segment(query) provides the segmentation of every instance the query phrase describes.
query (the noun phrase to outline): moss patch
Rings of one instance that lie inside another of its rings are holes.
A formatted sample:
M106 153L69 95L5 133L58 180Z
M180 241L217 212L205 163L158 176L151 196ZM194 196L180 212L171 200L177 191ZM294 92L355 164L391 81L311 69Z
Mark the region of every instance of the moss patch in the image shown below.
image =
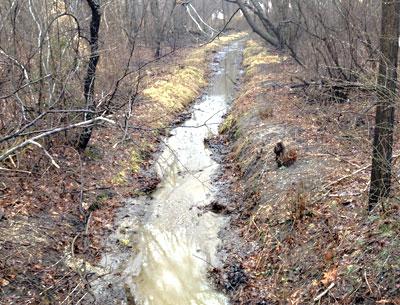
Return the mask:
M124 169L119 172L112 178L111 183L114 185L123 185L127 183L127 174L125 169Z
M132 173L136 173L139 172L141 163L143 162L143 160L140 154L134 149L131 150L131 155L129 164L129 168Z
M233 115L234 114L229 114L224 121L220 126L219 129L219 133L222 134L226 133L227 132L233 127L235 123L235 119Z
M176 73L170 75L167 80L162 80L157 82L152 86L143 91L144 96L145 96L156 102L160 103L167 111L172 112L180 111L191 102L199 95L200 91L206 84L205 77L205 71L192 66L188 66L176 71Z

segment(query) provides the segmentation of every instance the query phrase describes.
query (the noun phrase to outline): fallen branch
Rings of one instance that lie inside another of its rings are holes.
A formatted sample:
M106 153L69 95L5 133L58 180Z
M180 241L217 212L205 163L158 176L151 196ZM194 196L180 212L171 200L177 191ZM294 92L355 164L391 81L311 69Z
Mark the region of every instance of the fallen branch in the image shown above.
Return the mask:
M322 192L326 190L326 192L319 196L316 195L313 200L312 203L313 204L321 200L327 196L328 196L331 191L332 191L331 187L341 182L346 179L350 178L356 175L361 172L370 168L372 164L369 164L365 166L360 168L353 172L347 175L343 176L336 180L323 186L321 190L321 192ZM393 164L395 164L395 163L400 156L400 154L396 154L398 155L393 155ZM369 185L369 183L368 182L366 189L363 190L360 194L361 194L366 191Z
M233 19L235 16L240 10L240 8L238 8L232 15L221 30L209 41L199 46L200 47L201 47L207 44L211 43L221 35L225 30L229 24Z
M333 186L348 178L349 178L371 167L371 164L369 164L365 166L361 168L360 168L352 173L344 176L330 183L323 186L321 190L321 192L327 190L326 192L321 195L320 196L316 195L313 200L312 203L313 204L321 200L327 196L328 196L332 189L330 188Z
M212 35L211 33L212 36L214 32L218 32L217 31L205 22L194 7L190 2L188 5L189 6L190 6L201 22L212 31Z
M208 34L203 30L203 28L201 26L193 16L190 11L190 10L189 6L185 5L186 9L187 12L190 17L196 25L199 30L206 35Z
M99 117L81 122L67 126L63 127L56 128L43 133L33 137L11 148L5 152L0 156L0 162L5 160L8 156L30 144L34 144L36 145L40 143L35 143L36 141L47 136L67 130L80 127L87 127L87 126L97 122L98 121L103 121L107 122L111 124L115 124L115 122L114 121L104 117Z
M340 178L324 186L323 188L326 189L336 184L341 182L342 181L355 175L369 168L373 164L369 164L365 166L360 168L357 170L347 175L343 176ZM393 158L393 163L397 162L396 161L400 156L400 154L396 154L398 155L393 155L392 160Z
M343 176L340 178L324 186L324 189L326 189L336 184L341 182L342 181L355 175L371 167L371 164L367 164L369 165L364 166L355 171L350 174Z

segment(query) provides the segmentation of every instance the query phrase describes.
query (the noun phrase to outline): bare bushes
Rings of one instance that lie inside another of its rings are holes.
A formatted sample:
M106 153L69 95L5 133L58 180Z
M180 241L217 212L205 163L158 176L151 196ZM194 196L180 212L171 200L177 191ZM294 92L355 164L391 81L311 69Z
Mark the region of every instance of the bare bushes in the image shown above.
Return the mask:
M250 1L246 3L242 0L234 0L244 12L244 16L253 30L267 43L278 50L285 50L304 70L299 85L312 100L324 100L332 102L343 102L348 100L349 92L360 89L374 90L376 70L379 59L379 25L380 16L376 13L380 8L380 1L290 1L286 0L274 1Z

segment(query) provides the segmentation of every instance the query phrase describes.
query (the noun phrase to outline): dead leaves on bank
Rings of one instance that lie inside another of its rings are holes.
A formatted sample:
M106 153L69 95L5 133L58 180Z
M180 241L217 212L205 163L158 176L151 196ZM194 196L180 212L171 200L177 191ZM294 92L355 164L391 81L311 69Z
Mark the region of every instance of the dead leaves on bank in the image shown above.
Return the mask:
M231 187L238 195L247 193L238 200L238 219L234 222L246 244L256 245L254 250L242 258L242 263L249 280L233 297L237 304L267 304L271 303L288 304L375 304L379 302L395 305L400 287L398 272L400 264L400 226L394 223L400 223L399 205L395 198L391 200L385 213L368 216L366 212L366 199L369 177L368 165L370 150L369 137L370 115L364 126L354 126L351 116L364 110L367 102L355 99L351 103L336 105L311 105L297 97L285 84L290 83L290 75L296 67L289 62L275 62L262 66L258 61L245 61L253 64L246 74L241 92L230 115L233 126L229 126L235 137L234 150L230 157L233 161L227 175L240 180ZM258 151L272 151L274 143L282 138L296 143L299 149L299 158L291 167L278 169L273 158ZM252 42L244 56L251 56L259 51ZM262 116L262 107L273 109L273 115ZM274 87L264 85L272 82L282 84ZM399 186L395 185L395 194L399 194Z

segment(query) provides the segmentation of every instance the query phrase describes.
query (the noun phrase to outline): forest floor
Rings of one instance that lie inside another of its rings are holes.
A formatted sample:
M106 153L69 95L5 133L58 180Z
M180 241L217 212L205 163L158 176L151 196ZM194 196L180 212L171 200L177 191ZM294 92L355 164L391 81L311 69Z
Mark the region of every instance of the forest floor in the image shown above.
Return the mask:
M134 102L128 124L129 128L123 128L125 117L122 112L115 116L119 124L112 126L100 126L95 132L88 149L81 155L62 139L54 139L49 152L61 168L55 168L46 156L35 148L28 148L17 157L9 160L9 170L2 173L0 195L0 304L79 304L88 293L94 267L103 252L104 240L112 231L115 212L124 203L125 199L150 192L160 180L151 168L164 137L171 128L186 118L188 106L198 98L208 83L208 75L213 54L222 47L241 35L234 34L220 38L203 46L179 51L146 67L140 82L138 98Z
M222 134L218 140L226 154L222 163L224 168L220 181L229 185L218 202L213 204L214 210L231 216L230 225L221 233L225 242L220 252L226 261L223 270L214 269L215 281L230 296L232 304L266 305L275 304L400 304L400 237L399 182L397 177L400 167L395 157L395 171L396 175L393 195L385 204L384 211L379 207L367 214L367 201L370 171L371 136L374 116L371 100L363 95L351 94L348 102L336 103L319 94L319 99L310 100L299 90L290 89L303 72L295 63L281 55L266 51L265 45L251 39L247 43L244 53L245 74L240 92L230 112L220 130ZM277 168L273 148L280 140L297 151L297 160L292 166ZM395 155L399 150L399 133L397 129Z

